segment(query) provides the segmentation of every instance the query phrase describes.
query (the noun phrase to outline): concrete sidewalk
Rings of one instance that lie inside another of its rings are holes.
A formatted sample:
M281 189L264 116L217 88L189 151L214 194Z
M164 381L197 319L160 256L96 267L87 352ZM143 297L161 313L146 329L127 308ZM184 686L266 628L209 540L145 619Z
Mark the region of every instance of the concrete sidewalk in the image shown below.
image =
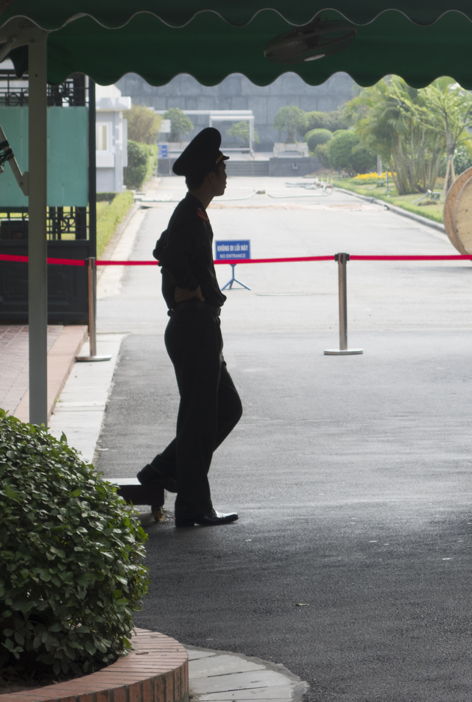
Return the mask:
M28 326L20 325L0 325L0 357L2 361L0 365L0 407L23 421L29 421L29 409ZM82 325L73 326L51 325L48 329L48 416L51 416L54 407L75 362L75 358L82 346L87 336L87 327Z

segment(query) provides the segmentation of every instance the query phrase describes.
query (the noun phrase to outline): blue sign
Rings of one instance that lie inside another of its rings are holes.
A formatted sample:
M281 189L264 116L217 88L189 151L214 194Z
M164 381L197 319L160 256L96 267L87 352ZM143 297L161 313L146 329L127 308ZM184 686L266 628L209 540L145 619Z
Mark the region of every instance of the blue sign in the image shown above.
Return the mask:
M250 240L228 240L226 241L215 241L216 260L239 259L251 259L250 250Z
M168 158L168 144L159 144L158 147L158 156L161 158Z

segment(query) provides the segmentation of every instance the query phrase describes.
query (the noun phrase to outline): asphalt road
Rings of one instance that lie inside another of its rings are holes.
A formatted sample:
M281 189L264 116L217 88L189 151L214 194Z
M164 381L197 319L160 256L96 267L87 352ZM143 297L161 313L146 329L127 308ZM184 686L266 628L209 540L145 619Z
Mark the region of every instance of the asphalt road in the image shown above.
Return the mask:
M223 315L226 360L242 397L245 413L237 428L215 455L211 476L214 502L219 509L237 508L241 519L233 525L210 529L175 530L172 522L149 526L148 561L153 582L136 624L170 634L186 644L233 651L281 663L311 684L307 701L455 702L472 700L470 649L472 598L470 584L472 509L469 402L471 342L471 264L450 262L353 262L348 265L350 346L364 348L362 356L328 357L322 351L337 344L337 275L335 263L239 265L236 276L251 288L230 290ZM215 239L251 238L252 257L332 254L336 252L391 254L455 254L447 239L433 230L346 195L328 195L287 186L288 179L233 179L224 198L210 206ZM98 324L101 332L126 332L99 442L98 468L108 475L132 475L172 438L177 407L176 384L161 340L166 318L155 268L128 268L119 284L100 300ZM156 237L165 226L174 203L156 203L140 213L141 223L131 258L149 258ZM176 199L184 192L178 179L165 179L157 192L158 199ZM218 267L221 284L229 278L229 266Z

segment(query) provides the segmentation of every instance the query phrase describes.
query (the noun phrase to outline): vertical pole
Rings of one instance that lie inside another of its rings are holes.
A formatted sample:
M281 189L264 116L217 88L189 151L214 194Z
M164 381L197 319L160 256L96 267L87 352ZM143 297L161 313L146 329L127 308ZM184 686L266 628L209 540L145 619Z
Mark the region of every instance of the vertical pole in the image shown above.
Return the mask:
M96 301L97 297L96 274L96 258L91 256L88 260L87 279L88 301L88 325L89 347L89 356L76 356L76 361L83 362L107 361L111 359L111 356L97 356L96 329Z
M349 260L349 254L341 253L334 256L338 263L338 287L339 309L339 346L340 350L347 350L347 283L346 268L347 260Z
M94 81L88 77L88 93L89 97L88 112L89 117L88 121L89 157L88 185L89 189L88 197L89 205L89 247L90 255L96 257L97 253L96 246L96 94Z
M29 415L30 423L47 425L47 331L48 313L46 214L47 200L47 103L46 82L47 60L47 33L37 31L29 43L28 56L29 93L29 136L28 169L29 181L28 284L29 356Z
M90 356L95 358L97 349L96 346L96 261L95 257L90 257L88 263L88 316L89 320L88 324L90 351Z
M324 355L356 355L364 353L362 349L349 349L347 339L347 262L350 257L348 253L337 253L334 257L338 264L338 294L339 316L339 349L329 349L324 351Z

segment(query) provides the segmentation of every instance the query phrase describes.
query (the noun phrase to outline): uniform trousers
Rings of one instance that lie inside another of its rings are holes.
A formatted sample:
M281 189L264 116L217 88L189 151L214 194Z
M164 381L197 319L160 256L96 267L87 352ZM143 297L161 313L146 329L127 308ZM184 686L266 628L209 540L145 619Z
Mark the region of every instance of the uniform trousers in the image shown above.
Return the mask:
M229 374L222 354L223 346L219 314L219 309L196 300L178 304L169 314L170 318L165 333L166 348L174 367L180 396L177 424L176 438L150 463L162 473L177 479L177 495L175 507L176 516L182 517L206 514L212 510L212 503L208 475L213 453L235 426L242 415L242 405L237 391Z

